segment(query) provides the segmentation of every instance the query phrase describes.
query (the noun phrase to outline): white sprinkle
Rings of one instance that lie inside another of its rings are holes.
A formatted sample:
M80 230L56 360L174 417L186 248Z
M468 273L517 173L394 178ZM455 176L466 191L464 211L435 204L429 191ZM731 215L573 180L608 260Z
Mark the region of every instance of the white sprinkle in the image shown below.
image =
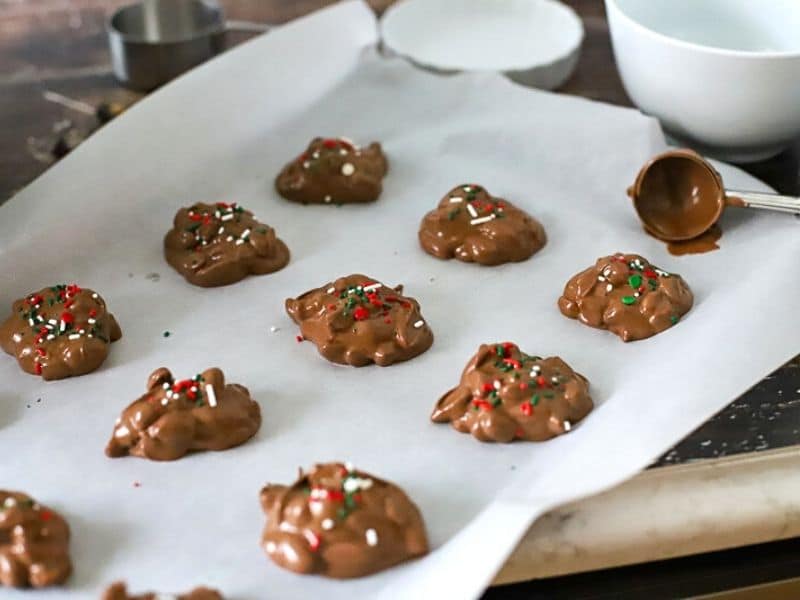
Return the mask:
M565 420L563 423L564 430L567 432L568 432L571 430L572 426L570 422L570 421Z
M345 468L348 472L352 472L354 470L354 466L353 463L349 462L345 462Z
M478 213L474 207L471 203L467 203L467 209L471 216L471 217L475 218L478 217Z
M35 322L33 318L29 318L28 321L30 326L34 326L35 324Z
M370 546L374 546L378 544L378 539L377 532L371 528L366 530L365 535L367 544Z
M601 282L606 280L607 279L603 276L601 275L597 277L598 281L602 281Z
M130 433L129 429L125 426L121 426L119 427L118 427L114 434L114 436L118 438L126 436Z
M169 399L167 398L163 398L165 399L162 399L161 403L163 406L167 406L169 401Z
M334 526L334 522L331 518L327 518L322 521L322 525L323 529L328 530L332 529Z
M8 507L12 507L16 505L17 503L16 499L12 497L7 497L4 502L4 506Z
M97 293L93 293L91 297L94 299L97 299L98 298L98 294Z
M348 153L346 149L343 148L339 150L340 155L347 155Z
M20 334L16 333L12 336L14 342L17 343L20 341L21 341L22 337Z
M315 151L312 155L312 158L317 159L315 158L319 158L320 154L320 152L319 151Z
M274 333L280 330L279 329L279 328L275 326L271 326L270 328L270 332Z
M221 220L224 221L229 221L233 219L234 218L234 214L232 213L228 213L221 217Z
M53 325L57 325L58 323L59 322L55 319L51 319L47 322Z
M330 203L332 202L332 198L330 195L326 195L324 198L324 202L326 203Z
M303 161L303 168L305 169L309 169L310 167L310 163L309 161L305 161L304 163Z
M36 318L38 322L43 322L44 320L43 316L37 315Z
M374 283L363 288L363 291L367 292L371 292L381 287L381 283Z
M351 163L346 163L342 165L341 170L342 175L346 176L350 176L354 174L355 170L355 166Z
M471 225L477 225L488 222L495 219L497 217L493 214L476 219L472 219L470 222Z
M452 203L459 203L463 202L463 198L459 197L450 197L449 202Z
M466 192L470 192L472 188L470 187L472 186L463 186L462 189Z
M66 328L66 321L65 323L62 319L59 329L61 333L65 332Z
M639 297L640 295L640 293L639 292L635 292L634 295L634 297Z
M265 548L268 553L274 553L276 550L276 545L274 542L270 541L266 543Z
M558 383L558 378L556 376L552 376L554 377L551 377L551 382L556 383Z
M241 235L242 238L245 238L249 236L251 232L251 228L247 228Z
M609 277L611 273L611 272L610 268L606 267L602 272L605 277Z
M414 328L420 328L424 325L424 321L422 320L418 320L413 324Z
M350 493L357 492L355 491L370 489L374 483L371 479L354 476L351 476L346 478L343 484L343 488L345 492Z
M606 287L606 291L609 292L613 291L613 286L610 282Z
M216 210L214 214L215 218L220 218L221 214L222 214L221 211L217 210Z
M92 318L88 318L90 319L87 319L87 323L90 324L94 324L96 323L96 319Z
M208 399L209 406L213 408L217 406L217 400L213 386L210 384L206 384L205 388Z
M229 235L226 239L226 241L230 242L234 240L233 236Z
M93 338L94 337L93 334L89 334L88 336L89 338Z
M330 287L327 291L328 294L333 294L335 291L335 287Z
M170 385L169 383L165 382L162 384L162 388L166 390L169 389Z
M498 390L501 388L501 383L499 380L495 380L493 383L493 387Z
M532 371L538 373L541 371L541 366L539 365L535 365L532 367Z
M53 334L51 334L47 336L46 339L49 340L55 339L56 336Z
M238 239L237 241L236 239L235 245L243 245L245 242L246 241L242 239Z
M82 335L75 333L77 334L70 334L68 337L69 340L75 340L80 338L81 336Z

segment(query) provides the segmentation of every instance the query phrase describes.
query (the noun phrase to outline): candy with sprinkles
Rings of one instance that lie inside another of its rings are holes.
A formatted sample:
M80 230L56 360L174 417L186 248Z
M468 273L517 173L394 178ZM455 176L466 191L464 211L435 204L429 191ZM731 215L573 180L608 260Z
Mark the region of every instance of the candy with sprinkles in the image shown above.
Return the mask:
M273 228L257 220L252 212L235 203L218 202L213 204L197 203L180 209L174 217L173 227L166 235L164 241L164 253L166 261L191 284L203 287L215 287L233 284L250 275L266 275L280 270L288 264L290 257L289 249L277 235Z
M403 286L391 288L371 277L354 274L316 288L297 297L285 300L287 313L300 328L299 341L309 340L316 345L320 354L331 362L361 367L372 363L385 366L410 359L426 351L433 344L433 334L426 320L422 316L419 304L414 298L402 296Z
M205 587L198 587L189 592L178 594L168 594L149 592L134 594L128 592L127 585L123 582L116 582L107 588L102 596L101 600L225 600L220 592L214 589Z
M618 253L598 259L595 264L574 276L568 281L557 303L562 314L592 327L608 330L616 334L625 342L644 339L666 330L677 324L693 305L693 295L688 285L681 276L656 267L641 255Z
M269 484L262 489L260 499L267 520L262 537L262 547L269 558L280 567L302 574L315 574L338 579L362 577L427 554L428 544L425 528L419 509L398 486L355 468L349 463L334 462L316 465L306 472L301 471L297 480L291 485Z
M431 420L436 423L450 423L456 431L472 434L478 441L507 443L515 440L544 441L568 432L593 409L588 381L559 357L543 358L525 353L513 342L482 344L463 371L459 384L439 399L431 415Z
M52 509L40 504L28 495L20 492L0 490L0 585L18 588L40 588L59 585L65 582L72 572L72 565L69 552L70 529L63 517Z
M342 204L375 202L382 192L382 181L388 171L388 161L379 143L374 142L366 147L360 147L348 138L318 138L312 140L305 151L285 166L275 180L275 187L279 194L288 200L303 204Z
M426 253L441 259L456 259L488 266L527 260L546 244L546 234L541 224L527 213L504 199L491 196L487 190L478 184L467 184L455 187L442 198L437 208L426 214L421 223L418 234L419 242Z
M45 380L54 380L91 373L101 366L110 352L110 345L121 338L122 332L115 318L107 309L104 299L94 291L73 283L54 285L29 294L13 302L11 315L0 325L0 346L7 353L15 357L23 371L40 376Z
M255 435L261 424L260 405L252 399L247 388L238 384L226 384L224 373L219 368L209 368L189 379L175 380L167 368L159 368L149 376L146 393L129 405L117 420L106 448L106 455L115 458L129 455L159 461L176 460L191 452L210 450L217 451L229 449L244 443Z

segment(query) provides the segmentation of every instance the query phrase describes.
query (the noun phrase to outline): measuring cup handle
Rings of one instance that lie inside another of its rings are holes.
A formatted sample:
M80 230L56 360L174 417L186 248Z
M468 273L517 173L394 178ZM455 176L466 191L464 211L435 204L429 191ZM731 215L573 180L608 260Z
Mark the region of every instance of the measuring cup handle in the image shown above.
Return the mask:
M226 26L226 30L231 31L255 33L265 33L272 29L274 26L269 24L246 21L234 20L227 20L225 26Z
M758 192L733 190L726 190L726 204L733 206L748 207L789 213L800 214L800 198L775 194Z

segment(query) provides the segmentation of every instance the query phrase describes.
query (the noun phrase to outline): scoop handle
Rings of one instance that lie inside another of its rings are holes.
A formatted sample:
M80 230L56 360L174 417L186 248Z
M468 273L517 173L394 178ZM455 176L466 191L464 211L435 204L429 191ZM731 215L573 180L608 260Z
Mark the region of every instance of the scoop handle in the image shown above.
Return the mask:
M733 190L726 190L726 205L755 208L795 214L800 214L800 198L775 194L758 192Z
M226 30L231 31L250 33L265 33L271 30L274 26L270 24L238 20L227 20L225 24Z

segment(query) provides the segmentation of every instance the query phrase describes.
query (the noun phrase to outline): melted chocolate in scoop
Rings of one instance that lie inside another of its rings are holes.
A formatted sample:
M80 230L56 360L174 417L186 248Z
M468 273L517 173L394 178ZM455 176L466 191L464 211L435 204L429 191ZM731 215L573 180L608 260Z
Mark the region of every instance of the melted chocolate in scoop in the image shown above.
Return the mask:
M629 192L638 215L648 231L660 239L667 241L680 241L696 238L712 227L721 215L726 203L724 186L720 175L708 162L691 150L676 150L663 153L653 158L642 168Z

